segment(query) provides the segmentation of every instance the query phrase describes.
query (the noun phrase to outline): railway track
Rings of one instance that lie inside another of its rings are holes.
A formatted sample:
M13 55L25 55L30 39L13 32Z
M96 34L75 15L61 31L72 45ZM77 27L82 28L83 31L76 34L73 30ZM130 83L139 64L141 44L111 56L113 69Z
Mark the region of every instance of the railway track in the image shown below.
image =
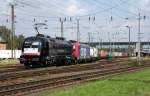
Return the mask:
M78 65L67 66L55 67L50 67L38 69L30 70L21 71L17 72L12 72L4 73L0 74L0 81L1 85L5 85L16 84L23 82L29 81L31 80L35 80L31 78L40 76L49 75L62 73L75 72L81 71L85 71L91 69L100 69L116 66L116 65L117 64L99 64L99 62L95 62L95 63L84 64ZM117 63L118 67L119 65ZM116 61L118 62L118 60Z
M83 70L85 71L91 69L100 69L112 67L116 65L117 64L112 64L102 65L97 62L96 63L90 64L76 65L70 66L54 67L45 69L31 70L22 71L16 72L6 73L0 74L0 82L2 83L8 81L9 81L20 78L25 78L29 77L47 75L56 74L63 73L74 72L83 71Z
M0 86L0 95L3 96L8 96L19 95L23 95L31 92L35 92L40 90L56 88L62 86L71 85L75 83L84 82L86 81L98 79L114 75L119 74L126 72L136 71L143 68L148 67L150 67L149 65L142 65L144 66L132 67L120 67L110 68L106 68L102 70L96 69L92 70L88 70L79 72L73 72L62 75L61 75L54 77L50 77L46 79L34 81L18 84L9 85L5 86Z
M25 71L26 70L24 66L22 65L15 65L11 66L0 66L0 74L4 73L8 73L21 71ZM105 64L109 62L110 63L114 63L123 61L123 60L127 58L120 58L116 60L109 59L111 60L107 61L106 59L99 60L98 62L102 64ZM33 68L32 70L36 69L40 69L38 68ZM28 68L28 70L29 70L29 69Z
M1 73L5 73L12 72L21 71L25 70L24 66L10 66L8 67L0 67L0 75Z

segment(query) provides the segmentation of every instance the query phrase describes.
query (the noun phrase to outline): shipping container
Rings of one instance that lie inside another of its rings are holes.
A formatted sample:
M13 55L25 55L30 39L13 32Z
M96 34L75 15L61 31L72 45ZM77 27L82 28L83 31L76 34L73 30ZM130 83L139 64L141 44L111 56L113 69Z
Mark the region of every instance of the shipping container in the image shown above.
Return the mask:
M94 52L93 56L96 57L98 57L98 49L94 47Z
M119 53L117 52L112 52L112 56L114 57L118 57L119 55Z
M2 59L7 58L5 59L9 58L12 58L12 50L0 50L0 55L1 53L0 58ZM20 51L22 50L14 50L13 53L13 57L16 58L20 58L22 52Z
M106 58L106 52L103 50L99 50L98 53L99 57L102 58Z
M94 48L92 47L90 47L90 56L93 57L94 57Z
M123 52L122 55L124 57L128 57L128 53L127 52Z
M94 47L90 47L90 56L95 58L98 57L98 49Z
M122 57L122 52L118 52L118 57Z
M108 54L109 57L112 57L112 52L109 51Z

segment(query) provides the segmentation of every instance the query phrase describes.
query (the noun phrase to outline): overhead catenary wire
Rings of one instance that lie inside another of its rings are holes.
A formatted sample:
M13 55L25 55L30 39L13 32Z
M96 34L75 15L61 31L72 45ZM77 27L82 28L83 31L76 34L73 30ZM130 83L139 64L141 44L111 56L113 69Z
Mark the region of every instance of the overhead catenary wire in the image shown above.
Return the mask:
M122 9L118 8L122 6L120 5L122 5L126 2L130 2L128 1L126 1L119 4L115 4L114 6L116 6L111 9L121 10L120 11L120 12L124 12L130 14L134 16L137 16L137 13L135 13ZM106 6L112 6L110 4L102 2L103 1L98 0L94 0L96 3L105 5Z
M31 9L36 9L33 7L29 7L28 5L24 5L25 7L26 8L22 7L21 7L22 5L18 7L22 9L20 10L23 10L23 12L18 12L17 17L16 16L17 23L25 23L23 22L29 23L31 22L32 23L35 16L36 20L40 20L42 21L47 20L47 23L55 24L60 16L51 16L48 14L42 14L46 16L43 16L39 14L39 13L43 13L39 11L36 13L35 11L35 13L39 15L35 15L34 16L34 12L32 13L31 13L26 10ZM113 12L112 16L115 21L113 22L117 22L120 23L117 21L119 16L120 19L123 19L128 16L122 16L122 14L119 14L115 12L119 12L123 9L120 9L120 5L115 7L119 8L119 10L115 8L113 8L111 8L111 7L115 6L114 5L113 3L111 6L109 4L107 5L104 4L104 6L108 7L109 6L111 9L104 11L109 14L111 10L113 11ZM89 17L93 17L95 16L97 22L99 18L99 23L100 21L101 23L101 19L104 19L102 18L100 18L99 17L92 14L94 12L91 12L89 13L93 15L90 15L83 17L83 19L79 17L81 21L81 23L84 23L79 27L82 29L84 29L86 28L83 27L83 28L82 27L82 26L87 21L88 23L88 19ZM53 8L60 8L60 12L65 8L63 8L65 4L60 5L62 4L60 2L56 3L54 2L51 2L55 4L52 4L53 5L55 6L53 7L49 6L48 9ZM108 9L106 8L103 9L102 7L100 10L100 5L102 5L101 3L97 3L96 8L98 8L98 11ZM92 23L89 25L93 26L91 30L95 31L93 30L96 30L93 28L97 25L93 23L92 25ZM104 20L103 21L108 20L110 22L111 17L110 19L111 14L110 16L106 17L103 17L107 19ZM74 19L78 18L77 16L73 16L72 19ZM123 12L129 14L132 16L136 16L127 12ZM103 24L104 28L108 28L106 27L108 26ZM96 2L95 1L90 1L94 3L92 4L96 4ZM115 27L111 27L113 28L117 28L117 25L113 26ZM67 16L65 16L62 14L61 13L62 17L67 17ZM97 15L101 15L101 13L97 13L99 14L95 14ZM21 17L24 15L26 17L28 18ZM46 1L46 3L49 2L47 3L52 3L50 2ZM91 6L94 6L92 5L88 4ZM135 20L137 19L133 17ZM75 22L74 20L71 21ZM39 3L40 0L38 0ZM35 4L32 5L35 6ZM67 27L69 25L68 23ZM134 25L135 27L137 26L135 25ZM143 25L142 25L143 27L145 26ZM45 3L43 3L44 4L45 6ZM68 16L68 18L69 17L71 16ZM97 0L99 1L101 0ZM75 29L74 27L73 29ZM53 22L55 23L52 23ZM18 25L19 27L19 24Z
M130 5L132 7L137 9L141 10L141 13L143 11L149 14L150 14L150 12L145 10L145 9L140 8L140 9L139 8L138 6L132 5L137 3L134 3L138 1L136 0L134 2L130 3L123 0L119 0L120 2L126 5Z
M117 8L123 4L122 2L120 5L116 4L118 5L113 5L113 6L100 1L95 0L93 1L98 3L96 4L102 4L106 6L111 6L111 7L103 9L104 10L95 11L97 12L92 12L92 13L80 16L77 17L85 17L93 15L95 15L105 12L107 12L113 9L117 9L121 11L125 12L134 16L138 16L136 15L138 14L134 13L121 9Z
M63 10L64 11L63 7L61 8L57 6L56 6L57 4L54 4L54 2L49 3L50 2L42 3L44 7L47 7L48 9L56 9L59 10L60 12L55 11L55 13L58 13L67 17L68 15L64 14ZM34 16L34 17L46 17L49 18L50 16L35 16L35 15L31 15L31 13L30 13L30 16ZM51 7L53 7L53 8L51 8L45 4L53 5ZM25 6L25 5L24 5ZM60 10L61 9L61 10ZM52 11L52 10L51 10ZM53 11L54 11L54 10ZM46 12L46 11L45 11ZM58 18L58 17L57 18Z

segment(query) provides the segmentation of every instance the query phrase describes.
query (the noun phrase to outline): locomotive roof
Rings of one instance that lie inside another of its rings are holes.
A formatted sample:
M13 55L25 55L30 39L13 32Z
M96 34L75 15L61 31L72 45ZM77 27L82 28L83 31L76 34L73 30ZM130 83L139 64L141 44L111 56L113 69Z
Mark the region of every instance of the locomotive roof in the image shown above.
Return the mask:
M70 43L68 41L59 39L54 38L55 43L60 44L66 45L70 45Z
M25 39L32 40L37 40L46 39L44 40L48 39L43 37L39 37L31 36L33 37L28 37Z
M60 39L52 38L49 37L49 38L37 36L31 36L33 37L28 37L25 39L30 41L31 39L31 41L34 40L44 40L49 42L49 41L60 45L64 45L71 46L71 43L68 41Z

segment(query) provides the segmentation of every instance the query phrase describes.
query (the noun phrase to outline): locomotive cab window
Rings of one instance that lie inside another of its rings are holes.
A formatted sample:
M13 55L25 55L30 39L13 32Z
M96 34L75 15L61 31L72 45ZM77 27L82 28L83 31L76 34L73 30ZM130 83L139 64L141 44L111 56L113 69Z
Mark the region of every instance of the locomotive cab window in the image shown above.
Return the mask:
M39 43L41 42L32 42L32 48L39 48L41 44Z
M41 48L41 42L40 41L36 41L28 40L24 42L23 53L28 54L34 54L32 53L36 54L40 54Z
M41 43L39 41L36 41L32 42L25 42L24 44L24 48L40 48L41 47Z

